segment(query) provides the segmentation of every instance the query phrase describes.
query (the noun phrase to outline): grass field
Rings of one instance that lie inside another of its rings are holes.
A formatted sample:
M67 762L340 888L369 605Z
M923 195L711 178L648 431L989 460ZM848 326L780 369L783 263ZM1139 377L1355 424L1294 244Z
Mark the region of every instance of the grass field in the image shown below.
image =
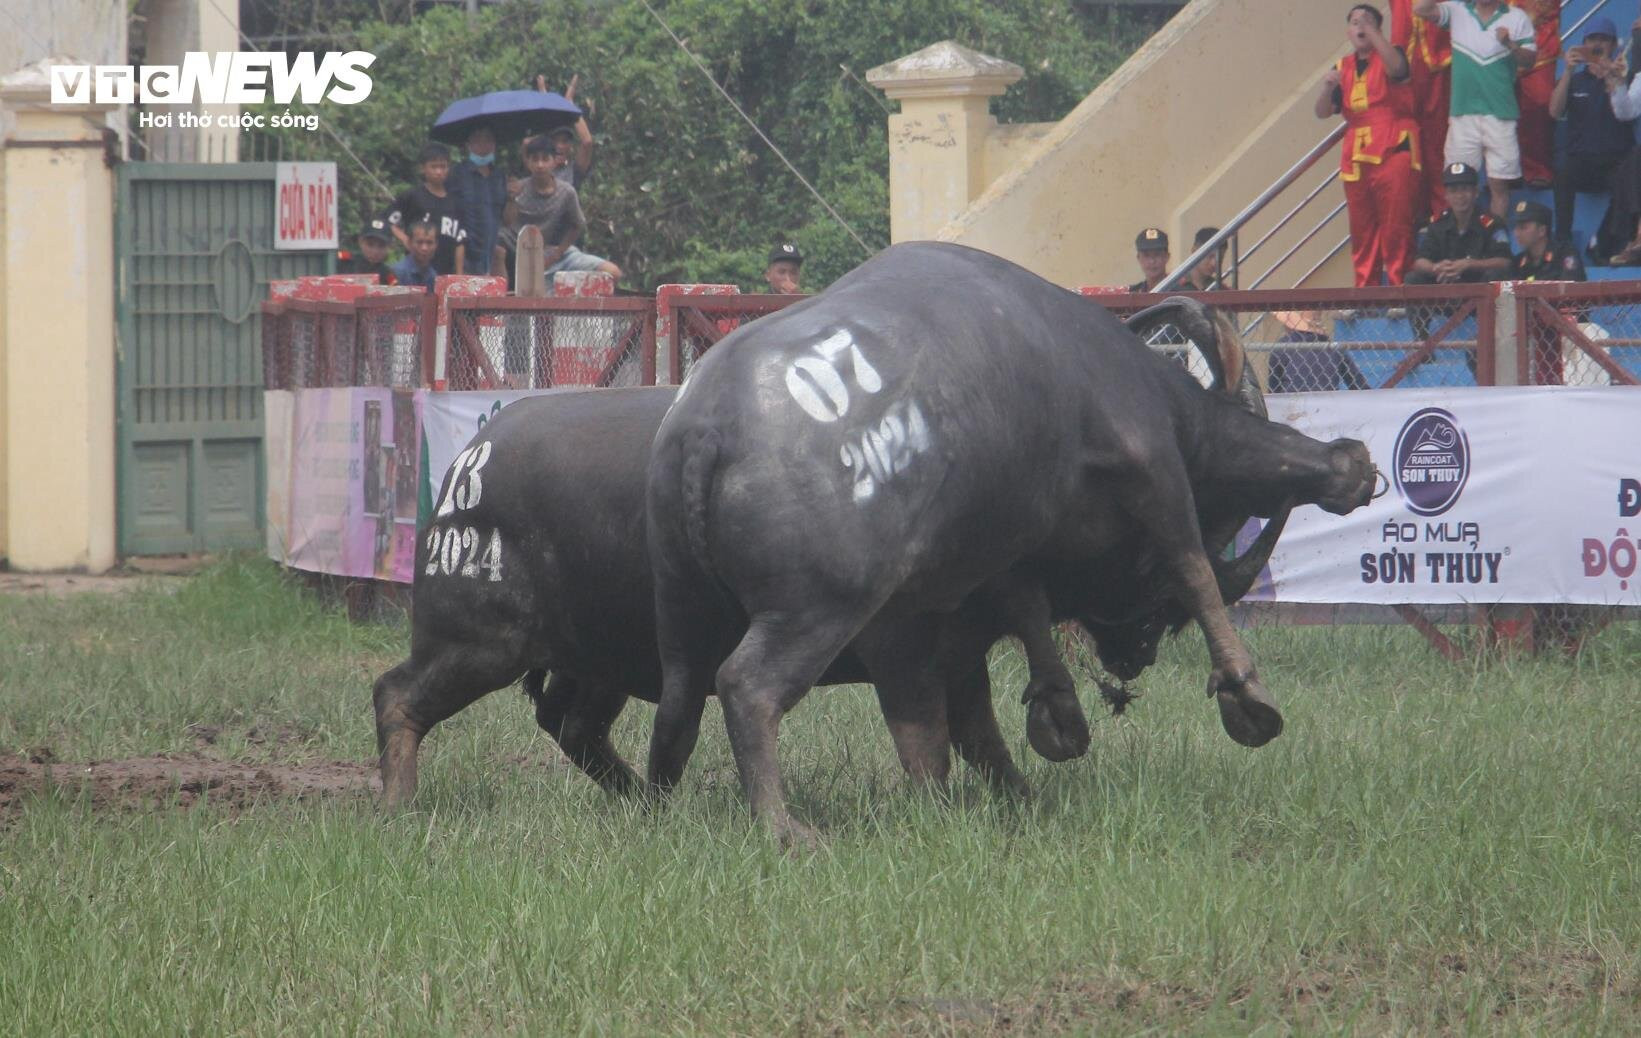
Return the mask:
M495 693L429 736L417 810L382 820L364 796L268 797L248 805L204 798L192 808L111 806L74 793L77 762L158 754L238 760L269 767L370 759L375 749L369 683L405 650L403 626L347 624L255 559L220 564L173 593L0 598L0 754L53 760L59 792L16 799L0 817L0 1030L17 1034L452 1034L1641 1033L1641 630L1609 629L1578 659L1463 665L1443 663L1409 629L1258 630L1248 636L1268 686L1287 709L1287 733L1258 752L1233 745L1203 693L1207 657L1194 631L1169 644L1125 718L1099 717L1088 759L1049 766L1024 747L1018 654L994 653L1000 715L1037 794L1025 805L998 797L962 771L945 799L905 789L870 692L855 688L814 693L785 722L782 745L797 811L826 832L819 854L788 861L748 822L715 705L680 795L658 813L613 800L564 765L516 690ZM617 743L640 764L651 711L640 702L622 719Z

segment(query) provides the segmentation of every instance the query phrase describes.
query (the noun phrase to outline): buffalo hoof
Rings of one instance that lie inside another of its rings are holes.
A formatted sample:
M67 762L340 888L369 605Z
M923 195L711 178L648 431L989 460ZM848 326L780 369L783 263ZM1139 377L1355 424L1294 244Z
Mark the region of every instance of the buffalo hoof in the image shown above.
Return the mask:
M1074 694L1045 694L1032 699L1029 704L1027 726L1028 741L1035 752L1049 761L1058 763L1082 757L1088 750L1091 738L1087 720Z
M790 817L769 822L770 829L782 851L790 857L803 857L816 853L821 849L822 843L819 833L812 828Z
M1224 729L1235 742L1248 747L1261 747L1278 736L1283 729L1283 719L1279 709L1256 677L1250 676L1246 681L1239 683L1217 681L1212 689L1218 704Z

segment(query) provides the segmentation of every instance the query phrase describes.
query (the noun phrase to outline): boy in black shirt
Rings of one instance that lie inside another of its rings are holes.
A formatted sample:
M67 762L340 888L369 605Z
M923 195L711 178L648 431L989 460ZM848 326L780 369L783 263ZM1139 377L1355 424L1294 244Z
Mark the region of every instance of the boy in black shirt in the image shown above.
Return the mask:
M424 219L437 230L438 242L432 266L440 274L461 274L464 268L465 233L461 225L454 201L445 189L450 169L449 149L441 144L431 143L424 146L419 155L421 183L403 193L395 199L387 215L394 236L408 249L409 241L406 230L410 224Z

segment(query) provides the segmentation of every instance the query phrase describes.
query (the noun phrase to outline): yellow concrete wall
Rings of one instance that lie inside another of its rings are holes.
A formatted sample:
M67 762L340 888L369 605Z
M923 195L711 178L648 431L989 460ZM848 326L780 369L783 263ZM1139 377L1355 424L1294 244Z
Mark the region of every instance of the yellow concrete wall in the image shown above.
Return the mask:
M1332 127L1310 111L1321 75L1345 50L1343 5L1264 0L1195 0L1081 104L998 177L965 211L943 226L936 236L998 253L1064 285L1129 283L1138 277L1132 243L1137 230L1152 223L1170 232L1176 262L1188 253L1190 237L1198 226L1223 224ZM1260 272L1344 196L1337 186L1324 191L1309 211L1262 250L1251 266ZM1288 287L1346 232L1342 215L1317 244L1264 287ZM1308 284L1349 284L1348 260L1341 254ZM1314 179L1292 194L1284 213L1315 183ZM1312 176L1324 176L1336 159L1324 158ZM1280 213L1250 228L1254 240Z
M100 145L102 112L48 111L43 107L17 110L12 141L0 153L5 163L5 280L0 282L0 312L4 325L5 396L0 401L4 427L0 448L6 456L6 552L15 569L104 571L115 559L115 337L113 303L113 183ZM18 140L68 141L95 140L97 147L18 147Z

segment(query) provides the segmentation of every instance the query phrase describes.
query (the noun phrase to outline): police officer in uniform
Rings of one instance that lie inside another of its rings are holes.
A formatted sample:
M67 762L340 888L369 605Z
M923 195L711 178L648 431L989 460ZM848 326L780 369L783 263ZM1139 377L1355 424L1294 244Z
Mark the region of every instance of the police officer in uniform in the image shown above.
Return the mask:
M1533 281L1587 281L1585 269L1575 250L1562 243L1551 243L1552 212L1549 208L1537 202L1523 200L1517 202L1512 209L1513 230L1517 244L1522 251L1513 259L1510 276L1512 280Z
M1136 257L1143 276L1141 280L1128 286L1128 291L1138 293L1151 291L1167 276L1170 253L1169 239L1166 233L1157 227L1147 227L1138 234L1135 241Z
M1409 285L1489 282L1502 279L1508 275L1512 258L1508 231L1502 223L1487 212L1475 209L1479 192L1477 170L1462 162L1446 166L1443 178L1449 209L1418 233L1415 264L1404 280Z

